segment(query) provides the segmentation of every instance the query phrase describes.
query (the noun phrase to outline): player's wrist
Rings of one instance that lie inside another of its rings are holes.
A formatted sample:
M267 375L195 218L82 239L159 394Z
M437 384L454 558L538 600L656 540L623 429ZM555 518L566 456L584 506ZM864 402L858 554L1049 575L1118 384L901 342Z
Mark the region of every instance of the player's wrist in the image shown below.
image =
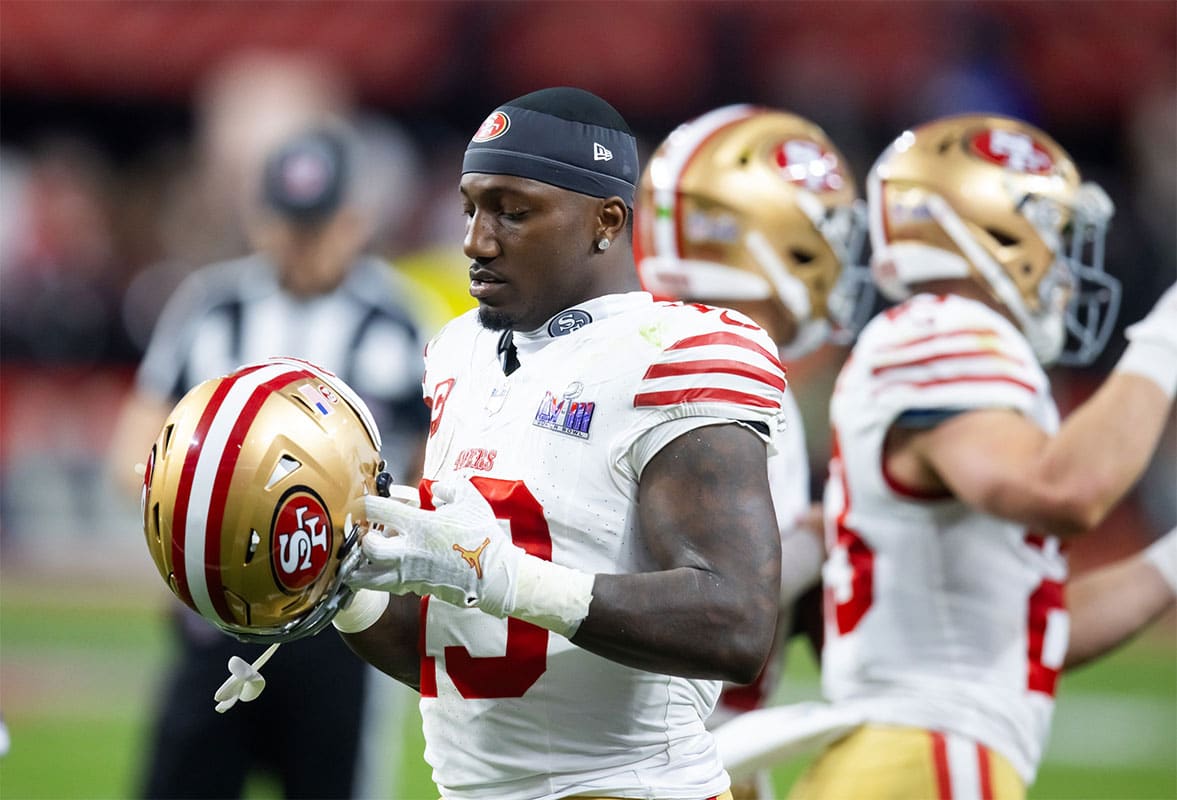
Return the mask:
M581 571L544 560L529 554L524 554L519 558L515 586L515 597L511 608L504 610L506 615L529 622L569 638L573 636L588 613L595 576Z
M1143 553L1143 558L1154 566L1169 586L1172 593L1177 597L1177 527L1150 545Z
M362 588L356 592L347 606L339 611L332 620L334 627L342 633L352 634L361 632L371 627L382 617L390 602L390 596L388 592L378 591L370 589Z
M1115 371L1139 375L1156 383L1172 399L1177 392L1177 350L1171 342L1158 338L1141 336L1131 339L1128 346L1115 367Z

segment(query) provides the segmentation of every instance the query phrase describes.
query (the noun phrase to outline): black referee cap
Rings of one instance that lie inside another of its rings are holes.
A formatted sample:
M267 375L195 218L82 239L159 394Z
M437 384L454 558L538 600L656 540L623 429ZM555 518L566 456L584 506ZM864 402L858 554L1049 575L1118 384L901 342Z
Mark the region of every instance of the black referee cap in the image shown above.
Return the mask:
M266 205L281 215L296 223L314 223L329 217L340 207L347 192L351 168L347 143L342 133L328 128L320 128L301 133L285 141L266 160L263 177L263 199Z

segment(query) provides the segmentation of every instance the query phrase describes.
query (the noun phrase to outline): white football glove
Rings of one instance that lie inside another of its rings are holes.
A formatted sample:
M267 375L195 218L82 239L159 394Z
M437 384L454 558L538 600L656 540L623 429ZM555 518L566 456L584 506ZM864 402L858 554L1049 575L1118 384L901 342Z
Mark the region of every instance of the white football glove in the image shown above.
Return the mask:
M235 705L237 701L249 702L257 698L265 688L265 679L260 673L260 668L269 660L280 644L274 643L252 664L237 656L232 656L227 664L231 675L215 692L214 698L217 702L215 709L218 713L224 713Z
M1143 319L1125 329L1125 336L1129 341L1129 345L1115 369L1142 375L1154 381L1171 397L1177 392L1177 283L1167 290Z
M394 594L431 595L458 607L475 607L500 618L514 609L519 563L525 552L511 542L487 501L468 480L454 476L433 485L434 511L418 509L394 498L365 496L367 522L385 526L388 536L372 528L360 543L365 559L345 579L351 587L382 590Z

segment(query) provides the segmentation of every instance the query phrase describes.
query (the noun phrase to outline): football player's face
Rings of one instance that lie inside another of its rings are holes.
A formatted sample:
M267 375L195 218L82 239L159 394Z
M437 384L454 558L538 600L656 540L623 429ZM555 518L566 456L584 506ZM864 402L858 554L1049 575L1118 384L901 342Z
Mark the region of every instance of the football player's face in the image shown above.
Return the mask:
M471 172L461 179L460 190L467 224L462 249L471 260L469 293L478 301L480 319L487 328L527 331L538 328L557 312L595 296L596 271L590 260L599 222L600 200L529 179Z

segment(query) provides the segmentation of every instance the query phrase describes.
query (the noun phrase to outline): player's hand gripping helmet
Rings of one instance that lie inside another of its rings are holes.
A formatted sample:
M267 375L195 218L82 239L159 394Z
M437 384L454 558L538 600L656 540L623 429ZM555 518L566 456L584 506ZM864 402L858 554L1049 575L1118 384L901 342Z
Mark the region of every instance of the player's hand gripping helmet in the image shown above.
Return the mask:
M1042 363L1088 364L1104 347L1118 311L1121 284L1103 271L1104 239L1115 206L1098 184L1081 182L1076 166L1066 152L1041 130L1015 119L991 115L959 115L935 121L902 133L877 160L867 179L874 281L892 301L910 296L914 284L937 279L971 278L1010 312Z
M769 301L778 311L787 310L798 326L792 342L779 342L786 357L796 358L824 343L832 327L849 339L862 326L874 300L868 273L858 262L865 234L865 207L856 194L854 180L842 155L817 125L791 114L750 105L735 105L718 108L678 127L655 151L641 179L635 211L638 270L643 286L654 295L707 302Z
M356 520L363 517L363 495L376 492L376 478L382 467L379 433L366 406L347 385L332 374L305 361L277 357L199 384L177 403L152 448L146 465L142 503L147 546L163 579L178 598L217 627L246 642L284 642L312 635L327 625L350 594L342 579L359 555Z

